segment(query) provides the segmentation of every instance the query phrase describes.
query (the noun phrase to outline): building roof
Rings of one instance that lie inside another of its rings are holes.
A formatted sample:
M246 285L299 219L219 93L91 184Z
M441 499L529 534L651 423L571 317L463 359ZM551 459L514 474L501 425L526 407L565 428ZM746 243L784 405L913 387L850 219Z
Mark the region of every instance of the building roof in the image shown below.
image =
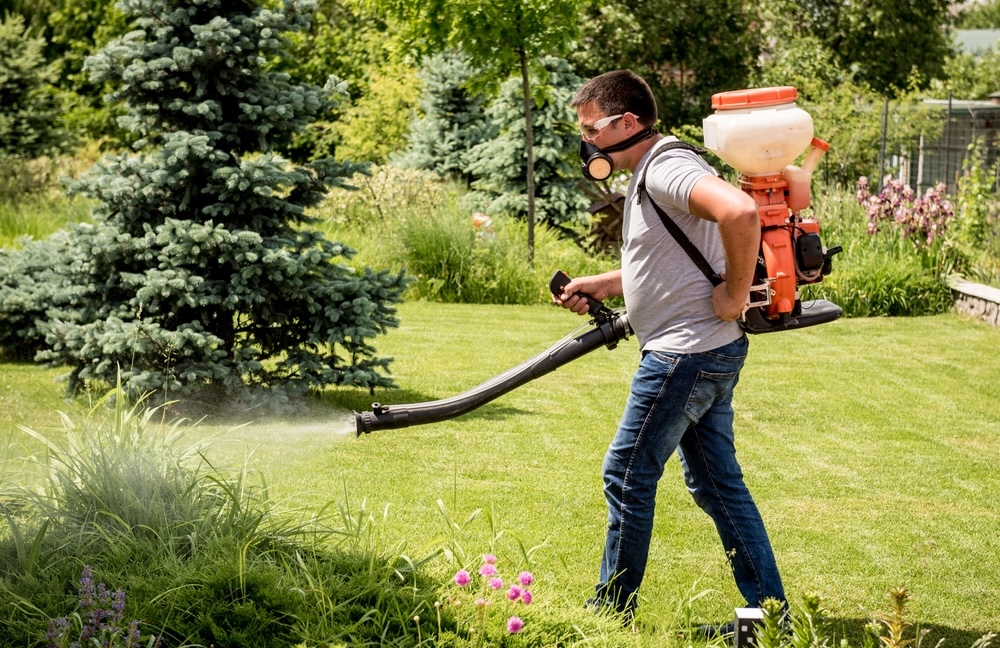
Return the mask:
M1000 42L1000 29L960 29L955 31L955 42L957 47L960 52L968 54L981 54L991 49L996 43Z
M1000 112L1000 104L987 100L971 100L953 99L950 103L952 111L989 112ZM945 99L925 99L921 102L930 107L944 109L949 108L949 100Z

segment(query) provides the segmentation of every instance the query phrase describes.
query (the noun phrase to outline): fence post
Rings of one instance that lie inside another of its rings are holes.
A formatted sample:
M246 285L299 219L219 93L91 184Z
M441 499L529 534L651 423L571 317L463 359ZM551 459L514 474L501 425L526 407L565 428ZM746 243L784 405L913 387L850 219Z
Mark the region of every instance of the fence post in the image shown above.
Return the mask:
M887 136L889 101L888 95L885 99L882 120L882 126L878 166L878 192L880 193L884 187L884 175L885 153Z

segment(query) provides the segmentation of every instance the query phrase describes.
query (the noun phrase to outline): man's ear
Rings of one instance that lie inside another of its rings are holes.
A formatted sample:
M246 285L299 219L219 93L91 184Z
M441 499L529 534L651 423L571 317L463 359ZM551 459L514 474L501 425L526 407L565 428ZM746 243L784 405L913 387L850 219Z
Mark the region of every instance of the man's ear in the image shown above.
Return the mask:
M644 129L636 116L630 112L626 112L622 118L622 120L627 130L637 132Z

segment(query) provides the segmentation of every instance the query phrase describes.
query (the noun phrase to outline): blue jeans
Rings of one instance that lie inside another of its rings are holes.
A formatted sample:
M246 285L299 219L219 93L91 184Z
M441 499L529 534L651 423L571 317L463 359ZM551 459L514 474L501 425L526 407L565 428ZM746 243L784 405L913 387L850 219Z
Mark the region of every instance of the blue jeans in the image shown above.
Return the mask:
M692 354L673 354L654 351L645 352L635 375L622 420L604 459L604 489L609 511L607 535L597 590L598 602L615 606L618 611L631 613L645 571L653 526L656 489L667 459L677 449L687 486L696 503L712 518L730 560L736 583L749 606L758 606L765 598L786 599L772 550L761 516L748 490L735 455L732 398L749 346L745 336L738 340L708 352Z

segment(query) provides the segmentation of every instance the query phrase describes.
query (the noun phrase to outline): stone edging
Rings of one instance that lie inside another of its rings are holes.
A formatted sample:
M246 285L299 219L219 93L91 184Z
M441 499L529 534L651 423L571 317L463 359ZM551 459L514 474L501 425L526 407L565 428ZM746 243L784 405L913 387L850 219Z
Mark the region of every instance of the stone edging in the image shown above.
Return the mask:
M949 282L952 289L954 300L953 308L957 311L982 320L995 326L1000 326L1000 289L980 284L959 280Z

